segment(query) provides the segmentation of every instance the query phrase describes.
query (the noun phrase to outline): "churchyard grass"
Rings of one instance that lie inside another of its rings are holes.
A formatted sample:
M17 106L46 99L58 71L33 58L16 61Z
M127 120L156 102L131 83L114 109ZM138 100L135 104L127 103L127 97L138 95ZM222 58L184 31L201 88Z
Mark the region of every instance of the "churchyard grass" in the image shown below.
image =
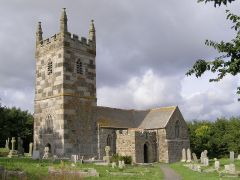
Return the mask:
M199 179L214 180L218 180L220 179L219 173L215 171L206 173L207 172L202 172L200 173L192 170L187 167L183 166L183 165L187 163L183 163L180 162L176 163L170 164L170 167L176 171L184 180L190 180L194 179L198 180ZM224 165L230 164L231 162L230 160L226 158L219 160L221 165L220 166L220 171L224 170ZM213 169L214 167L214 160L210 160L209 162L209 166L207 167L202 166L202 170L209 169ZM240 171L240 160L235 160L234 162L237 171ZM240 178L234 178L228 177L232 175L230 175L222 174L224 175L220 178L223 179L224 180L233 179L240 179Z
M111 166L103 166L97 165L90 163L83 164L77 163L75 167L71 167L72 162L66 161L64 161L64 168L76 169L83 170L83 169L92 168L96 169L99 174L99 178L95 177L83 178L86 179L141 179L147 179L151 180L156 179L163 179L163 173L161 172L159 164L155 164L152 166L136 166L126 165L126 167L122 170L118 168L117 167L113 169ZM63 168L61 163L59 160L54 162L50 160L33 160L30 158L6 158L1 157L0 160L0 166L4 166L4 168L8 170L12 170L25 171L28 179L40 180L45 179L48 177L48 167L51 166L55 168ZM120 173L125 174L123 173L128 173L132 174L131 176L123 175ZM118 173L118 175L113 176L109 173Z

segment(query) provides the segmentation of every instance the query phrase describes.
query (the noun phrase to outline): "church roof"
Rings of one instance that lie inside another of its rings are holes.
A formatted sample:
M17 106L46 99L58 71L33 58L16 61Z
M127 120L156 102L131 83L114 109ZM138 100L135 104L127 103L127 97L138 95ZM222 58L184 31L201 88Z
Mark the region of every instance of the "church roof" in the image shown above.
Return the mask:
M178 107L174 106L168 107L164 107L153 109L143 111L135 110L128 110L120 109L105 107L100 107L98 106L96 110L96 116L97 122L101 127L110 128L133 128L148 129L152 129L165 128L173 113L176 109Z

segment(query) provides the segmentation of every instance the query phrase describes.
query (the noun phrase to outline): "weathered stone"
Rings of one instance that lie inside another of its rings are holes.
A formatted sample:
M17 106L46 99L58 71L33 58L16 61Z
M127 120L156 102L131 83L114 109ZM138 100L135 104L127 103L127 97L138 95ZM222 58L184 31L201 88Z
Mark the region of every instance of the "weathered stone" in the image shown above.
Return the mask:
M35 159L40 159L40 152L35 150L34 150L33 151L32 159L37 160Z
M198 161L197 157L195 153L192 153L192 156L195 163L198 163Z
M182 157L181 162L186 162L186 151L184 147L182 150Z
M217 171L220 167L220 161L215 161L214 166L216 170L217 168Z
M233 162L234 162L234 152L232 151L230 151L230 161Z
M187 150L187 162L191 162L192 161L191 156L191 151L189 147Z

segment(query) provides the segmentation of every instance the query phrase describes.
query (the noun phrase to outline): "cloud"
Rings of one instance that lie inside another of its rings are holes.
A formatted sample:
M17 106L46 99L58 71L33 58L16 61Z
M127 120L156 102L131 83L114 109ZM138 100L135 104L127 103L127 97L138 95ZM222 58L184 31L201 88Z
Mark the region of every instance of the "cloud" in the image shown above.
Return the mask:
M184 107L188 104L183 110L188 119L199 117L191 108L196 109L201 104L210 99L212 103L206 104L200 113L213 114L205 117L213 117L218 115L216 108L212 108L216 102L223 104L222 112L226 111L227 115L235 114L238 104L227 102L237 98L233 92L226 99L220 100L226 92L220 91L217 95L213 91L199 90L196 85L182 84L185 72L190 68L197 58L213 58L218 53L204 45L205 39L219 40L229 40L233 38L235 32L230 30L231 24L226 20L225 7L214 8L212 4L207 4L184 0L180 1L138 0L124 0L118 1L98 0L80 1L76 0L70 1L58 0L34 2L30 0L21 1L17 0L1 2L0 11L0 20L1 24L0 35L0 96L2 104L19 106L33 111L35 64L34 52L35 48L35 31L37 22L42 21L44 39L58 32L61 7L67 7L69 32L87 37L90 20L94 19L97 32L97 82L99 101L102 105L135 108L147 108L164 105L173 105L178 104ZM238 12L239 8L235 2L227 7L234 12ZM211 87L207 81L201 83L203 87ZM22 93L22 97L27 98L21 100L18 93ZM115 97L114 91L118 92L119 96ZM236 87L229 87L233 91ZM198 99L198 104L194 101L194 99ZM190 84L195 82L191 80Z

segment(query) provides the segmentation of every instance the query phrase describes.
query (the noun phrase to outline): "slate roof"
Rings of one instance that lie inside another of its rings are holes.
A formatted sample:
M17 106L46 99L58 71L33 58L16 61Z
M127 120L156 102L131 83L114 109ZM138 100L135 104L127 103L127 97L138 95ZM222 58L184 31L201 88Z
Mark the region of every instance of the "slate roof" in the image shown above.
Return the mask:
M112 128L131 128L148 129L152 129L165 128L173 113L176 109L178 107L174 106L168 107L164 107L153 109L143 111L133 110L115 109L117 108L101 107L99 105L96 109L95 115L96 115L97 122L101 127Z

